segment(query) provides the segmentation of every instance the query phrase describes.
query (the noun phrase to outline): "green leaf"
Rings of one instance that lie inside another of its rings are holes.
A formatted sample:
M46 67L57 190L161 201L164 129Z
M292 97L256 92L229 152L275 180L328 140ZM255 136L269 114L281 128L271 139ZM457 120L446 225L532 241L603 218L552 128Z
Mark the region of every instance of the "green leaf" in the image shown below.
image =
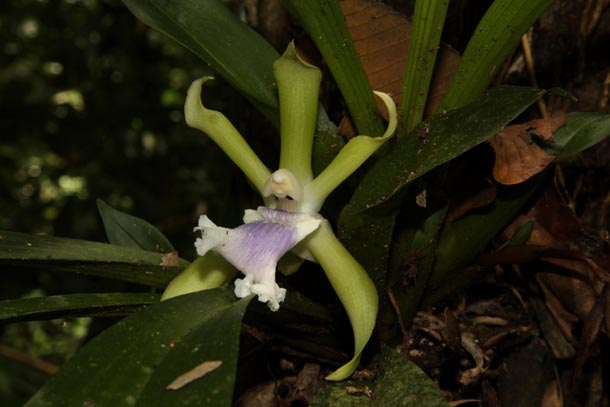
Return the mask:
M379 371L374 382L363 382L349 381L337 384L329 384L311 403L312 407L359 406L384 407L448 407L449 405L440 392L437 386L421 369L397 352L386 346L382 346ZM371 389L370 398L363 394L354 395L354 389ZM347 390L348 386L352 388L351 394Z
M105 293L101 294L73 294L0 301L0 322L7 323L21 321L43 320L61 318L92 316L115 316L133 313L151 304L159 302L160 296L156 294L140 293Z
M437 111L458 108L474 100L483 93L505 61L519 44L521 37L546 9L552 4L554 0L495 0L490 7L478 25L473 36L469 42L456 72Z
M0 265L27 268L44 269L50 271L66 271L117 279L162 288L189 263L179 258L176 266L164 265L170 263L173 258L163 254L137 249L126 248L109 244L39 235L31 235L6 231L0 231ZM2 267L5 272L10 270L6 267Z
M484 250L491 239L503 230L536 191L548 171L544 171L526 182L512 186L505 186L498 188L497 197L494 203L484 208L479 209L472 212L454 222L445 225L440 236L437 248L437 256L422 305L426 306L431 304L451 293L470 284L476 276L470 273L464 272L456 273L455 270L460 270Z
M142 21L172 38L199 56L224 78L230 84L239 91L270 119L279 124L279 117L277 113L278 103L273 77L272 64L280 56L266 41L227 9L223 2L216 0L123 0L126 6Z
M577 112L567 114L568 118L566 124L554 133L551 146L560 151L559 157L565 157L576 154L594 145L610 135L610 115L602 113Z
M399 118L400 122L398 133L398 137L402 137L421 122L426 106L426 102L439 46L444 23L449 3L449 0L417 0L415 4L412 33L407 59L407 63L403 87L403 93Z
M400 240L410 240L406 242L398 242L395 256L393 256L393 264L388 274L388 293L392 295L394 299L395 312L400 314L396 317L401 318L401 327L405 328L410 326L415 315L418 310L434 268L436 253L440 232L444 224L447 206L434 211L421 208L409 212L417 224L414 230L410 230L406 233L401 234ZM408 276L409 268L417 273L412 276ZM422 223L421 218L425 218Z
M512 235L510 239L506 244L508 246L513 246L525 244L529 238L530 238L535 226L535 223L533 219L530 219L519 226L516 232Z
M361 211L386 201L411 182L436 167L449 161L491 137L547 92L538 89L509 86L500 86L487 91L483 97L461 108L437 115L424 122L403 139L399 139L393 150L382 160L378 161L365 175L346 209L352 213Z
M376 406L416 407L448 407L448 404L440 392L436 384L416 365L394 350L386 346L382 346L380 365L380 370L375 385L375 392L376 396L375 403Z
M177 297L152 306L121 321L101 334L90 342L63 366L61 370L27 403L26 407L49 406L65 407L89 405L104 406L125 406L134 405L150 407L186 405L209 406L231 406L241 320L250 298L236 301L233 293L226 289L216 289ZM217 369L177 390L167 390L166 387L182 374L187 372L204 362L217 360L223 362Z
M172 245L164 235L154 226L143 220L115 209L98 199L97 199L98 210L102 218L107 236L110 243L114 245L156 252L166 253L170 253L175 251Z
M337 1L317 0L304 1L300 0L283 0L283 4L291 14L296 16L317 47L331 71L344 98L359 134L374 136L381 136L385 131L380 117L377 112L377 108L369 82L358 56L350 36L340 7Z

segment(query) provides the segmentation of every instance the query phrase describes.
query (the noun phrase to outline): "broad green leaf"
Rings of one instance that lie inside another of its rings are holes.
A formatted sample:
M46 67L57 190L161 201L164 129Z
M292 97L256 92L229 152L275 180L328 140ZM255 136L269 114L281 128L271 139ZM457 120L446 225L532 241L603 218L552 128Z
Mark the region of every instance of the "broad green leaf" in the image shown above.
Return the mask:
M498 190L498 197L493 205L476 211L452 223L447 224L443 230L437 249L438 256L426 295L425 304L429 305L456 289L462 288L471 282L475 276L467 273L452 273L470 262L485 249L487 243L509 223L537 189L544 177L545 172L524 183L509 187L504 186ZM610 134L610 115L595 113L570 113L566 124L553 135L553 147L560 157L574 154L595 144ZM527 223L511 238L511 244L524 239L531 231L531 226Z
M421 369L397 352L386 346L382 346L378 372L374 382L350 381L334 384L329 384L311 403L311 407L324 407L347 406L362 407L366 406L375 407L449 407L437 386Z
M413 25L407 59L406 71L403 83L403 92L399 117L400 121L398 132L398 137L402 137L414 128L422 119L424 113L431 80L434 69L444 23L449 3L449 0L417 0L415 4L413 19Z
M176 251L166 237L155 227L147 222L134 216L124 213L115 209L98 199L97 199L98 210L102 218L107 237L110 243L114 245L163 253L170 253Z
M553 0L495 0L489 8L477 27L473 36L469 42L456 72L437 111L458 108L474 100L483 93L504 63L518 45L522 36L528 29L553 2Z
M337 1L315 0L304 1L300 0L282 0L284 5L290 13L296 16L318 48L331 71L344 98L355 125L359 133L375 137L384 134L384 127L380 117L377 112L377 108L369 82L350 37L340 6Z
M27 403L26 407L49 406L67 407L88 405L103 406L128 406L139 405L148 407L186 405L209 406L231 406L241 319L250 298L236 301L232 291L225 289L215 289L177 297L152 306L121 321L101 334L90 342L63 366L59 372ZM217 369L178 390L167 390L166 387L182 374L187 372L205 361L223 361Z
M453 272L460 270L477 256L484 251L490 240L503 230L536 191L547 173L546 170L524 183L498 188L497 198L493 204L470 213L454 222L445 225L440 236L436 250L437 256L422 305L426 306L453 292L470 284L476 276L466 272Z
M236 372L242 319L250 298L232 302L230 306L220 312L213 314L202 324L197 327L181 341L177 343L168 356L161 361L152 374L141 394L136 405L141 407L168 406L206 406L213 407L232 406L233 390ZM205 362L218 361L223 363L217 369L177 390L167 390L167 386L180 376ZM207 313L211 310L204 308Z
M240 92L262 112L275 123L280 123L277 113L278 103L271 64L280 56L265 40L227 9L223 2L218 0L122 0L125 4L140 20L172 38L199 56L225 79L230 84Z
M509 86L500 86L487 91L482 97L463 107L437 115L425 121L403 139L399 139L393 150L382 160L378 161L365 175L351 200L348 211L356 213L386 201L411 182L434 168L449 161L491 137L547 92L538 89Z
M133 313L151 304L159 302L160 296L156 294L140 293L103 293L99 294L76 294L51 296L0 301L0 322L5 323L24 321L40 320L89 316L115 316Z
M610 135L610 115L602 113L580 112L574 112L567 115L568 116L566 124L554 133L551 146L555 149L559 151L559 157L567 157L578 153L594 145Z
M175 276L189 264L185 261L172 256L136 249L126 248L108 244L87 241L38 235L31 235L6 231L0 231L0 265L34 269L43 269L51 271L67 271L116 279L162 288ZM5 272L9 271L9 267L3 267Z

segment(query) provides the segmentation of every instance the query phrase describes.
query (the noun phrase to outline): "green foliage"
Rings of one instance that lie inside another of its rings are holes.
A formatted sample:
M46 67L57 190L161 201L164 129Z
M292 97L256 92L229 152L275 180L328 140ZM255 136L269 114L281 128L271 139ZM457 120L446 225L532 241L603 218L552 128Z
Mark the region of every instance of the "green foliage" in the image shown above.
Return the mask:
M461 61L448 89L445 94L438 110L457 108L476 99L489 85L502 65L517 46L522 36L527 30L553 2L553 0L495 0L482 18L468 44Z
M164 255L153 252L94 242L37 235L31 235L5 231L0 231L2 238L0 246L0 265L27 268L35 267L50 271L67 271L123 280L156 287L162 287L189 263L183 260L174 266L164 266ZM9 268L4 267L2 273L10 272Z
M403 91L400 114L403 120L396 137L402 137L412 130L422 120L426 105L430 85L434 69L444 23L449 4L449 0L432 0L426 2L420 1L416 2L416 8L414 12L411 45L408 52L406 70L403 85Z
M372 136L382 136L383 128L368 80L351 40L338 2L319 0L306 1L292 0L284 0L283 3L289 11L295 15L308 33L325 59L341 91L356 126L360 134Z
M123 320L100 335L74 356L25 406L81 406L85 403L100 405L131 405L164 406L189 404L195 399L198 405L215 406L230 406L237 361L237 350L241 319L250 299L236 302L232 293L225 289L217 289L178 297L150 307ZM181 389L168 392L166 388L173 380L204 362L218 359L223 363L218 369Z
M160 0L124 0L125 4L140 20L171 37L203 59L230 84L241 92L261 111L277 123L277 112L278 104L273 81L272 64L280 55L262 38L230 12L222 2L217 0L182 0L169 2Z
M152 225L147 222L135 217L114 209L102 201L98 199L98 209L102 218L107 236L110 243L115 245L144 250L163 253L171 253L175 250L172 245L162 233Z
M118 316L136 312L148 305L158 302L160 297L156 294L126 293L106 293L104 294L79 294L39 297L0 301L0 322L7 323L21 321L90 316Z
M387 406L404 407L448 407L447 403L435 384L421 369L398 353L388 347L382 347L377 376L373 382L359 382L351 381L327 386L317 398L312 402L311 407L318 407L350 406L358 407L383 407Z

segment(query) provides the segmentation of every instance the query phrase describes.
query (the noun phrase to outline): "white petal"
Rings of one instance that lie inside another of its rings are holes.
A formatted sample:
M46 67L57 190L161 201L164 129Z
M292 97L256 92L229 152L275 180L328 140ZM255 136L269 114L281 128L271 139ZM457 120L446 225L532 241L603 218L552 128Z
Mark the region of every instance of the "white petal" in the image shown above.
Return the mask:
M260 213L256 210L248 209L246 209L244 213L243 220L244 224L252 223L258 221L260 221L264 219Z
M203 256L210 250L224 244L230 237L231 230L216 226L206 215L202 215L199 219L198 226L193 230L202 232L202 237L196 239L195 244L196 249L199 256Z
M202 231L202 238L198 239L195 244L200 255L204 254L209 250L215 250L242 272L247 277L235 281L235 293L237 297L242 298L255 293L261 301L267 303L271 310L277 310L287 291L275 283L275 274L278 260L299 242L319 226L322 218L303 213L297 213L263 207L259 207L256 211L248 210L244 213L244 224L234 229L228 229L217 226L205 216L200 217L199 225L196 229Z

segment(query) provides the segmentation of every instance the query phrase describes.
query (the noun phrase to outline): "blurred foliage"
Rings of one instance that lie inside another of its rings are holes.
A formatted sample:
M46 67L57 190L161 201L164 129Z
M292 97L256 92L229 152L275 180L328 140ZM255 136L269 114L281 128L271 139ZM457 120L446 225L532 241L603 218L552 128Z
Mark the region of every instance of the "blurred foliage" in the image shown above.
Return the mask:
M165 234L184 258L194 257L193 238L189 233L201 213L209 209L222 224L235 225L245 207L252 207L250 191L239 171L210 140L185 125L183 119L183 98L192 79L212 73L201 60L168 38L138 22L120 0L5 0L0 3L0 179L0 229L102 241L106 239L95 201L98 197L116 208L148 220ZM59 320L0 326L0 342L27 353L62 364L86 335L88 323ZM0 287L2 298L28 297L32 285L43 288L37 295L121 290L126 283L71 275L68 280L45 272L16 273ZM208 86L206 103L226 113L244 134L267 124L255 122L244 99L219 79ZM0 357L0 405L10 405L12 396L31 394L42 382L44 375ZM91 336L113 321L96 320L91 327ZM267 143L265 152L277 156ZM62 349L47 348L54 343ZM249 138L255 149L258 142Z
M100 219L96 212L95 198L101 198L115 208L138 215L159 227L185 256L192 255L192 237L182 232L191 227L198 214L209 208L226 224L237 218L245 205L239 203L248 196L235 196L234 190L245 190L241 175L208 139L188 129L183 123L182 105L185 92L192 79L209 73L209 69L197 58L171 40L139 23L119 1L77 0L50 1L14 0L0 4L0 35L3 39L0 55L0 208L0 228L24 232L42 233L96 240L104 240ZM247 135L248 108L243 99L219 80L209 90L210 105L227 113Z

